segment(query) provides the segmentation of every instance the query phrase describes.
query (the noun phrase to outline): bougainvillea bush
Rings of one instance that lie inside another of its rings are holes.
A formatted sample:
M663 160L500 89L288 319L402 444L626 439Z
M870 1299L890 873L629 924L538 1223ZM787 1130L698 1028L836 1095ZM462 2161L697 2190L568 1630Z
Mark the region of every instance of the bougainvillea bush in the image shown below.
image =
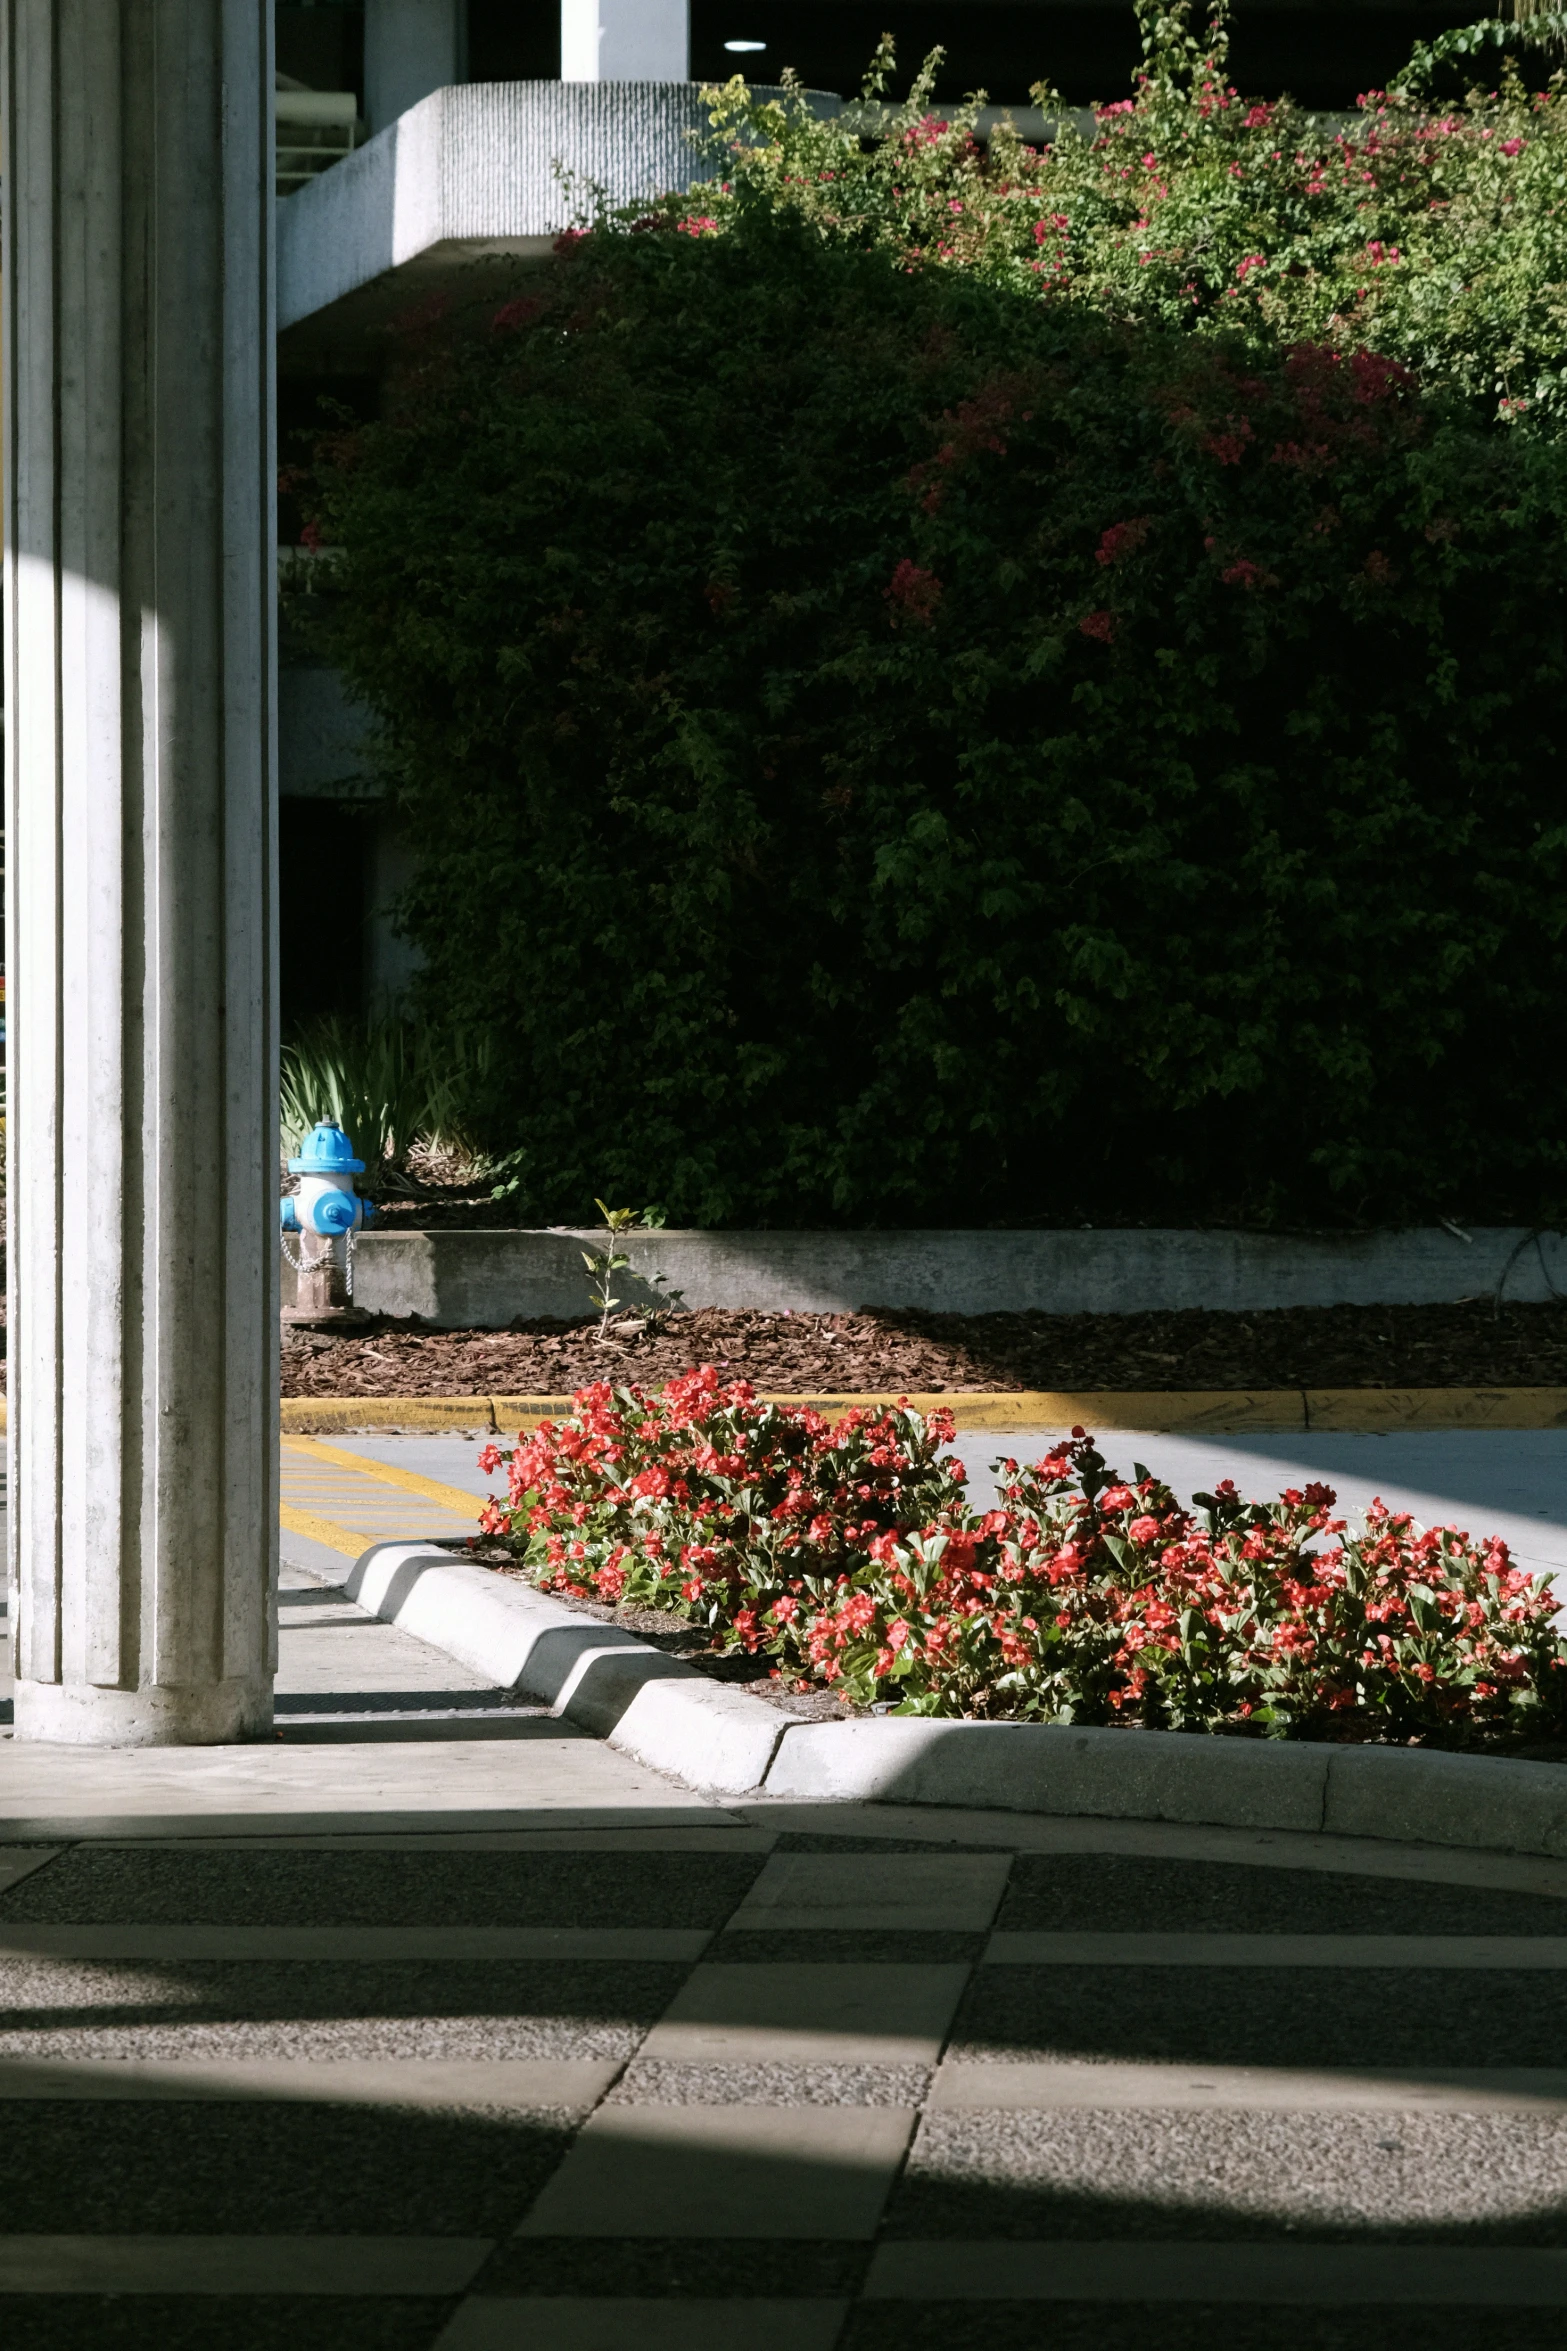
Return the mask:
M872 101L823 120L801 94L754 96L738 78L714 97L718 178L669 203L665 217L708 237L743 228L753 213L795 215L823 237L878 250L904 266L977 274L1026 298L1278 350L1305 341L1380 352L1506 420L1567 424L1567 80L1567 16L1483 20L1416 49L1394 89L1364 93L1358 118L1315 118L1285 97L1249 98L1228 80L1224 0L1200 11L1139 0L1144 56L1132 95L1097 107L1086 124L1044 83L1037 90L1053 132L1040 148L1006 132L976 141L977 102L935 113L923 75L899 106L884 101L892 59L884 53L866 86Z
M492 1499L482 1523L545 1589L580 1598L674 1609L709 1631L714 1645L769 1658L790 1685L825 1684L855 1704L890 1703L896 1712L1266 1734L1482 1743L1559 1729L1567 1719L1567 1645L1555 1631L1552 1587L1512 1564L1505 1545L1372 1508L1358 1532L1333 1515L1333 1490L1313 1484L1268 1503L1243 1501L1228 1482L1189 1512L1141 1466L1123 1480L1080 1429L1037 1464L1002 1463L1001 1506L981 1515L968 1506L950 1415L866 1405L831 1423L811 1410L765 1403L708 1365L650 1396L633 1387L580 1390L571 1417L479 1457L487 1472L507 1466L508 1495Z
M1154 202L1120 114L1078 158L1101 207L1058 234L1100 258L1070 296L1053 294L1054 212L1003 194L995 169L919 123L870 143L865 204L926 173L912 229L840 232L770 150L698 210L603 222L483 320L412 333L381 416L323 446L313 495L338 659L383 723L381 763L419 858L405 907L431 1011L493 1039L476 1127L508 1165L521 1222L582 1221L595 1195L660 1199L676 1224L1399 1221L1445 1216L1552 1222L1567 1198L1567 456L1529 361L1530 411L1507 419L1408 336L1389 354L1328 301L1302 308L1317 265L1252 234L1262 135L1187 76L1168 140L1235 212L1186 210L1203 330L1175 324L1169 292L1132 302L1134 203ZM1532 146L1506 157L1467 128L1421 168L1428 212L1448 153L1464 156L1463 202L1555 204ZM1398 172L1350 187L1336 163L1331 203L1386 246ZM967 244L971 180L995 219ZM952 225L944 250L919 226L934 204ZM1459 292L1424 276L1438 322Z

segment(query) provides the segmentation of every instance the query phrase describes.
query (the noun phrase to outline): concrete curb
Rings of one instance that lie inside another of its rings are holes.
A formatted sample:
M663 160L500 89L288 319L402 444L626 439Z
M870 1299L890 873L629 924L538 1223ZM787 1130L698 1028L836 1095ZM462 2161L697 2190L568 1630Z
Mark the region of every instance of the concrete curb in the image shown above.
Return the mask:
M789 1726L767 1776L766 1794L805 1801L890 1802L1306 1832L1567 1857L1567 1767L1408 1749L1319 1745L1129 1730L889 1719Z
M712 1682L687 1665L613 1626L601 1624L511 1578L421 1543L383 1543L368 1548L346 1573L342 1587L359 1605L504 1686L543 1701L554 1715L594 1734L656 1770L717 1793L744 1793L763 1783L788 1719L764 1701Z
M700 1789L805 1802L879 1803L1167 1822L1356 1837L1567 1858L1567 1766L1391 1748L1343 1747L1144 1731L892 1718L822 1723L794 1722L768 1703L710 1681L686 1664L494 1571L417 1542L372 1545L346 1573L343 1587L359 1604L504 1686L518 1689L638 1760Z
M1399 1430L1544 1429L1567 1426L1567 1387L1526 1388L1281 1390L1277 1391L868 1393L765 1394L763 1399L838 1415L855 1406L875 1408L905 1401L918 1411L951 1410L960 1430L1065 1429L1079 1424L1100 1431L1201 1434L1262 1433L1375 1433ZM570 1415L571 1397L479 1395L464 1397L298 1397L281 1401L281 1425L285 1435L383 1428L420 1432L479 1427L506 1438L544 1418Z

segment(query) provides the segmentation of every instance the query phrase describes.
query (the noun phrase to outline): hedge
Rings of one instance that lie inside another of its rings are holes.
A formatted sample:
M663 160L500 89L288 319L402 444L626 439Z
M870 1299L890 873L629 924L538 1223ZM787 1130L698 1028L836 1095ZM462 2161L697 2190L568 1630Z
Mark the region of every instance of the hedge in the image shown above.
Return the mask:
M482 1127L508 1163L522 1220L576 1220L595 1196L660 1199L673 1222L777 1224L1552 1218L1567 1191L1563 532L1567 461L1552 429L1337 333L1273 335L1210 314L1199 332L982 267L939 266L754 189L721 218L689 204L584 234L483 328L425 325L378 422L337 433L318 452L317 533L337 550L334 652L383 720L383 763L421 857L406 909L429 1010L491 1037Z

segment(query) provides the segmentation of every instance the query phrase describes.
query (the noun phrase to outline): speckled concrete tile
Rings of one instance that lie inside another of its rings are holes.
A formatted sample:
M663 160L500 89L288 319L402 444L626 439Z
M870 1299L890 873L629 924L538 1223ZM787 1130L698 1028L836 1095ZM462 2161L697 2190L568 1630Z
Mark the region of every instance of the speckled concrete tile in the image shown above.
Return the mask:
M12 1962L0 1967L0 2055L37 2058L295 2056L624 2060L686 1979L685 1967L515 1963L338 1965L314 1963L180 1962L151 1967L110 1962Z
M65 1849L60 1847L12 1845L0 1847L0 1896L33 1874L61 1857Z
M600 2107L540 2194L520 2233L601 2237L668 2235L679 2227L716 2238L871 2238L916 2117L908 2110L866 2107L651 2106Z
M0 1926L24 1922L64 1924L152 1923L352 1926L427 1925L714 1928L726 1921L766 1863L757 1853L361 1852L222 1848L78 1847L0 1896Z
M263 2295L285 2287L295 2294L454 2296L468 2288L493 2248L490 2240L452 2235L317 2233L288 2234L224 2231L157 2234L110 2232L0 2234L0 2291L15 2293L222 2294Z
M567 2135L529 2118L396 2112L244 2102L232 2104L27 2104L20 2124L0 2130L0 2205L13 2235L94 2231L134 2235L291 2234L502 2236L512 2228L560 2161Z
M1438 2111L1446 2113L1504 2112L1567 2117L1567 2068L1379 2068L1375 2071L1187 2064L1125 2065L1110 2061L970 2063L948 2058L934 2079L928 2103L937 2110L988 2108L1038 2112L1063 2109L1233 2111L1285 2113Z
M813 1931L828 1928L865 1931L889 1928L930 1932L977 1932L989 1927L1006 1884L1010 1856L929 1852L917 1855L819 1854L784 1852L770 1857L730 1922L732 1929Z
M1451 2063L1455 2051L1482 2067L1556 2066L1567 2049L1567 1976L1546 1972L1240 1968L1015 1966L977 1968L953 2027L951 2055L968 2061L1051 2057L1351 2068Z
M862 2288L865 2299L917 2304L928 2300L1009 2301L1096 2301L1107 2308L1123 2302L1244 2304L1266 2300L1342 2307L1437 2307L1456 2304L1567 2309L1567 2252L1555 2247L1422 2242L1214 2241L1181 2233L1155 2242L943 2240L878 2244Z
M306 2058L110 2061L97 2056L87 2062L0 2059L0 2113L13 2102L47 2100L186 2103L255 2100L313 2105L356 2105L382 2111L409 2108L457 2112L498 2111L539 2117L547 2127L565 2129L593 2109L616 2079L617 2065L504 2059L489 2055L471 2060L358 2060Z
M837 2351L1045 2351L1190 2351L1213 2351L1217 2343L1242 2351L1491 2351L1561 2351L1562 2313L1554 2309L1424 2308L1406 2313L1390 2307L1315 2309L1305 2305L1097 2303L959 2302L939 2298L922 2304L857 2304L851 2312Z
M286 2351L429 2351L454 2306L453 2298L355 2297L332 2295L0 2295L0 2336L9 2351L172 2351Z
M1107 1854L1019 1855L995 1926L1002 1931L1041 1930L1346 1933L1560 1935L1567 1932L1567 1900L1547 1895L1255 1866Z
M683 2064L849 2064L928 2066L935 2062L968 1972L953 1966L700 1965L693 1971L643 2045L644 2057Z
M639 2058L631 2062L610 2097L610 2104L645 2103L680 2105L864 2105L914 2107L922 2103L932 2079L928 2068L861 2065L790 2065L785 2063L723 2066L682 2065ZM986 2068L987 2074L1013 2069Z
M591 2298L514 2300L473 2298L458 2308L435 2351L624 2351L633 2343L642 2351L834 2351L848 2308L842 2301L732 2299L728 2300L615 2299Z
M1515 2115L1193 2113L1077 2110L1047 2112L945 2111L924 2116L886 2223L896 2236L1107 2240L1272 2238L1289 2233L1341 2239L1432 2237L1567 2246L1567 2115L1549 2118Z

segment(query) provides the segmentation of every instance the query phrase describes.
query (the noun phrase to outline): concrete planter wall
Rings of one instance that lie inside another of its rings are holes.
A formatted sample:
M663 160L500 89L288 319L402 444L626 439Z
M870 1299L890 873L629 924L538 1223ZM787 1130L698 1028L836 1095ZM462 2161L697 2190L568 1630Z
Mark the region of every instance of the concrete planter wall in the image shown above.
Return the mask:
M1492 1292L1505 1275L1507 1298L1538 1301L1567 1288L1567 1243L1512 1228L1476 1228L1467 1242L1440 1227L1359 1236L1283 1236L1180 1230L810 1232L670 1231L631 1235L625 1244L634 1268L618 1285L628 1305L645 1300L660 1273L689 1307L841 1312L868 1306L975 1313L992 1311L1121 1312L1204 1307L1236 1311L1298 1306L1447 1303ZM552 1230L381 1232L357 1244L355 1301L368 1309L448 1327L503 1327L515 1317L580 1318L589 1310L582 1249L602 1245L603 1233Z

